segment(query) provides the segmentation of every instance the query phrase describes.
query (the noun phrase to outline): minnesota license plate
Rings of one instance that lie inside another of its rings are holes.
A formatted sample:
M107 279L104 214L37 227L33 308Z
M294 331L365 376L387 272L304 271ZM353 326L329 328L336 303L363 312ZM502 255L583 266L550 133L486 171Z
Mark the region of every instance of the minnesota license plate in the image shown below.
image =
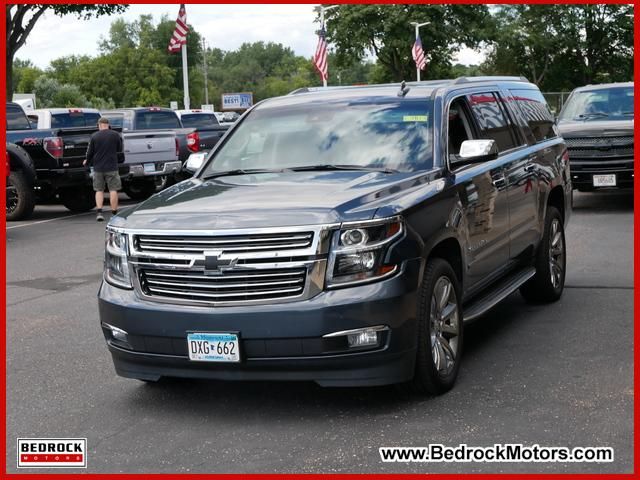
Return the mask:
M229 333L191 333L187 335L189 359L193 361L210 362L239 362L240 360L238 335Z
M155 164L151 163L145 163L143 167L145 173L151 173L155 172Z
M593 175L593 187L609 187L616 186L616 174L600 174L598 175Z

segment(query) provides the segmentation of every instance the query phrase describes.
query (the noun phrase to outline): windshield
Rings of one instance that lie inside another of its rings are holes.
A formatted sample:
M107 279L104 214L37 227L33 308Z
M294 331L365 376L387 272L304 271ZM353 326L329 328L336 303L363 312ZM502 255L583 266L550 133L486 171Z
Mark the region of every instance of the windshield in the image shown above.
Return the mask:
M570 98L561 113L560 120L595 120L608 119L613 120L628 119L634 116L634 91L632 86L627 87L615 87L575 92Z
M409 171L429 169L433 166L431 141L432 107L431 101L398 99L374 103L358 101L347 101L315 103L294 106L258 108L248 114L202 172L203 177L218 172L240 169L282 169L328 165L347 165L370 168Z
M218 126L219 124L215 115L213 114L184 114L181 116L181 120L183 127L190 128L205 128L209 127Z

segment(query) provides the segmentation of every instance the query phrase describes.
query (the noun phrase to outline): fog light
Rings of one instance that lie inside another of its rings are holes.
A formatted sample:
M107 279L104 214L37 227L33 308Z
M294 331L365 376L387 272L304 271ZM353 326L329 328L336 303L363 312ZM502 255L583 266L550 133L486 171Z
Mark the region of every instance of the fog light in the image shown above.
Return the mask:
M106 323L102 322L102 326L110 331L113 339L121 342L128 343L128 336L127 332L119 328Z
M348 344L350 348L354 347L373 346L378 345L378 332L370 330L361 331L363 332L348 335Z
M374 326L364 328L334 332L324 335L323 338L347 337L347 343L349 348L366 347L372 347L379 346L383 337L380 333L389 330L388 326L382 325Z

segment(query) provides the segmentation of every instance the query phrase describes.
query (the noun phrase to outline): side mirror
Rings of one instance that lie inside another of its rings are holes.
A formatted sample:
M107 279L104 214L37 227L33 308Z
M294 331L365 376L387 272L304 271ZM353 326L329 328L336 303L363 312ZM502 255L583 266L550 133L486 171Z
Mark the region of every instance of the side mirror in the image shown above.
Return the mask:
M493 160L497 158L499 153L497 145L495 141L490 139L479 139L477 140L466 140L462 142L460 151L454 164L459 164L476 163Z
M183 169L193 174L199 170L202 166L206 158L206 152L200 152L198 153L194 153L190 155L185 163Z

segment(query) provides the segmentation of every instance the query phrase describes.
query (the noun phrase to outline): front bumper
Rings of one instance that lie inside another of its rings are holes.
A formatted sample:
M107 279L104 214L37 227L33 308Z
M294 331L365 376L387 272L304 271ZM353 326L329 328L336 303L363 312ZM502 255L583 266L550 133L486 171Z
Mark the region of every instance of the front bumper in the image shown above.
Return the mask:
M375 283L327 291L305 301L268 305L221 307L216 308L169 305L141 300L133 290L122 290L103 282L99 292L100 321L128 332L128 345L114 339L109 328L102 328L118 374L125 377L155 380L163 376L219 379L224 380L297 380L314 381L324 386L366 386L399 383L412 378L417 344L416 309L421 260L415 259L405 263L397 276ZM212 332L238 332L240 340L241 361L237 363L213 363L193 362L188 359L186 332ZM382 336L380 345L369 350L350 350L347 346L322 339L325 334L383 324L389 328Z
M143 177L164 176L180 172L182 168L182 165L180 161L171 161L167 162L150 162L143 164L129 165L129 175L132 177ZM154 165L154 170L145 169L144 165Z
M627 159L623 160L595 162L593 161L570 160L571 178L574 189L587 190L605 188L633 188L634 182L634 159ZM594 187L593 175L616 174L616 187Z

